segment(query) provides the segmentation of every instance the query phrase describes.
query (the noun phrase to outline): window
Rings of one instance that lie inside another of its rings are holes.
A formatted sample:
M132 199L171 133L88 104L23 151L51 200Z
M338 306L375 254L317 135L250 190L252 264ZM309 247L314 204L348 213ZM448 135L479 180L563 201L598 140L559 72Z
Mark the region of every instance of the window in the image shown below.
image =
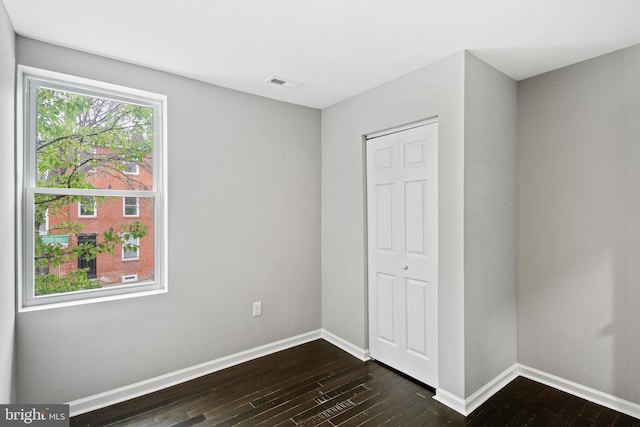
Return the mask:
M139 175L139 164L136 162L129 161L125 161L124 164L124 171L122 171L126 174L133 175Z
M97 208L96 201L95 197L87 196L89 197L81 197L78 203L78 217L83 218L93 218L97 217Z
M23 111L19 133L22 149L18 150L19 177L18 181L20 244L19 258L20 278L19 295L21 311L70 304L81 301L98 301L126 295L135 296L166 291L167 259L165 246L166 230L166 96L19 65L19 92L25 96L18 99L18 111ZM123 261L139 260L123 271ZM144 258L140 257L140 245L145 247Z
M130 217L139 217L139 199L136 197L123 197L123 215Z
M122 260L138 260L139 258L140 246L140 242L139 238L134 237L130 235L123 236L122 251Z

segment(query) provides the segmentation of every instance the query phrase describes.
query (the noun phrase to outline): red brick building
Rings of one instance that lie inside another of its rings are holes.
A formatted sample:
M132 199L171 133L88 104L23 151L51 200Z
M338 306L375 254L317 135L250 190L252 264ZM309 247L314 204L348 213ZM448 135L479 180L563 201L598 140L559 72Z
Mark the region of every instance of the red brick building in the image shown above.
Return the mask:
M80 243L98 244L104 241L102 232L110 230L120 232L122 225L127 226L139 221L147 227L147 236L128 242L138 246L137 250L127 250L122 244L117 245L113 254L99 253L96 258L87 260L83 257L69 261L58 267L50 266L49 272L62 276L80 268L86 268L90 279L99 281L101 286L143 281L153 279L154 273L154 207L152 198L113 196L115 197L87 198L80 202L65 205L47 220L46 230L50 230L45 240L65 244L72 248ZM150 161L143 165L128 163L124 165L124 170L100 169L87 173L88 180L95 188L119 190L149 190L153 187ZM81 228L80 233L63 235L54 233L64 222L80 224Z

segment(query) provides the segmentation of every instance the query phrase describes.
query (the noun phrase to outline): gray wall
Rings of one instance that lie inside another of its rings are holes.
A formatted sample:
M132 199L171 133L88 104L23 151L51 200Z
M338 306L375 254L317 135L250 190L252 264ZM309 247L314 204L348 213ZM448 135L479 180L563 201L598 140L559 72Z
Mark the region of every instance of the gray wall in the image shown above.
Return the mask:
M464 134L464 62L465 54L461 53L322 110L322 321L325 329L362 348L368 348L367 337L365 219L363 145L363 135L435 116L439 116L439 314L439 335L440 387L459 396L464 396L463 264Z
M464 283L465 377L465 397L470 395L517 361L516 296L516 265L517 227L516 223L517 185L517 86L515 81L467 53L465 62L464 211L465 230L464 247Z
M0 66L0 184L0 241L2 245L0 249L0 403L8 403L13 401L15 396L14 377L14 339L15 309L14 216L14 160L14 100L15 64L15 36L3 2L0 2Z
M21 402L48 402L73 400L320 328L320 111L283 103L128 64L17 37L17 59L18 63L166 94L168 98L169 260L169 290L168 294L23 313L17 315L18 397ZM263 302L263 316L252 319L252 301Z
M519 168L518 344L519 362L634 402L640 402L640 309L640 46L631 48L520 82L518 110Z

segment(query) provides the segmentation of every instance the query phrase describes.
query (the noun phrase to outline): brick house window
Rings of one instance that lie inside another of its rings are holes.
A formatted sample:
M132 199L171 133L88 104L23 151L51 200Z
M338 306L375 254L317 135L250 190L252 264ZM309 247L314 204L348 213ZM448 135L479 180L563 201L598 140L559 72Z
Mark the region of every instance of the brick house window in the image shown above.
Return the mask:
M123 239L122 250L122 260L138 260L140 257L140 243L139 238L128 236Z
M20 274L18 290L20 311L71 304L86 300L94 301L167 291L166 216L166 96L25 66L18 66L19 99L19 139L22 144L18 151L18 195L20 238L19 264Z
M125 161L124 164L124 171L122 171L126 174L133 175L139 175L139 164L136 162L129 161Z
M136 197L123 197L123 215L126 217L139 217L139 199Z
M97 206L95 197L89 197L82 197L78 202L78 217L93 218L97 217Z

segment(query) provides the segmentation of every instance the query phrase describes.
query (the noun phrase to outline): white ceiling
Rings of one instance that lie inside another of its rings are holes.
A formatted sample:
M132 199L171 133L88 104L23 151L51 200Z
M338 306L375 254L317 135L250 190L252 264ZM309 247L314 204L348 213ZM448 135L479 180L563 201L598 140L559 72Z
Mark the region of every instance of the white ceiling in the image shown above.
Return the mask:
M83 0L4 0L16 32L20 35L166 71L238 90L311 107L323 108L465 49L515 79L519 80L629 46L640 43L640 0L268 0L111 0L99 2ZM282 77L304 84L296 90L279 87L263 82L270 76Z

